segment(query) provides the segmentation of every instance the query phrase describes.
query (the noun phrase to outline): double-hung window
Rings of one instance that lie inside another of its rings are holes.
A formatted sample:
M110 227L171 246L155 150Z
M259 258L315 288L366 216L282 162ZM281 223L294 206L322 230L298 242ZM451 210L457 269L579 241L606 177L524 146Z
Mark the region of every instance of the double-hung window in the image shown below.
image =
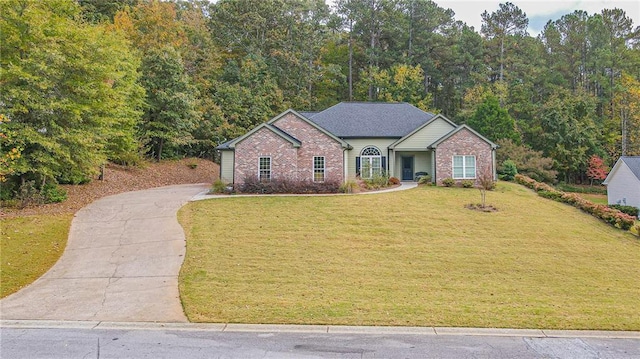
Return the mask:
M313 181L316 182L324 182L325 178L325 157L323 156L317 156L313 157Z
M259 157L259 171L258 173L259 181L264 182L270 181L271 179L271 157Z
M476 179L476 161L475 156L471 155L454 155L453 158L453 179Z

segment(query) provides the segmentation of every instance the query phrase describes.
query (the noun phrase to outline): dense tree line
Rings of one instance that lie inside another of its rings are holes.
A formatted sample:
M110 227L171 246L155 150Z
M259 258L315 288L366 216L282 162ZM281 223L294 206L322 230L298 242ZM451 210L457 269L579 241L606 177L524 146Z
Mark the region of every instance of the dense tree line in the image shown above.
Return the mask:
M557 173L560 180L584 181L590 156L598 155L610 164L622 154L640 155L640 30L621 9L607 9L593 15L579 10L548 22L538 37L529 36L527 15L510 2L484 12L481 30L456 20L454 12L428 0L337 0L331 9L324 0L175 0L171 1L121 0L5 0L0 13L0 138L2 149L0 178L8 189L32 180L37 187L49 182L79 183L88 180L106 160L133 165L143 156L159 159L184 155L214 158L214 146L241 134L289 107L301 110L321 110L340 101L404 101L462 123L468 123L494 141L502 141L512 154L527 154L527 163L545 163L545 180ZM499 158L511 158L505 148Z

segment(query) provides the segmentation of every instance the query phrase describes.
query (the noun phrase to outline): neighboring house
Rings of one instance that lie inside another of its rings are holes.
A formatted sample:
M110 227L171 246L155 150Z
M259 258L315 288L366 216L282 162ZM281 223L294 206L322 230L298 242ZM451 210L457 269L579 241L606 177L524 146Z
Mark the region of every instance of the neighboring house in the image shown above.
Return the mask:
M607 187L608 204L618 204L632 206L640 208L640 156L621 156L618 160L603 182Z
M496 145L466 125L458 126L443 116L425 112L407 103L365 103L343 102L320 112L299 112L288 110L239 137L216 147L221 153L221 180L227 183L242 184L245 178L251 177L266 180L281 178L298 180L343 182L347 179L357 177L368 178L382 172L405 181L414 181L417 173L426 173L432 176L432 181L439 183L446 178L477 180L482 173L488 173L495 179L496 175L495 156Z

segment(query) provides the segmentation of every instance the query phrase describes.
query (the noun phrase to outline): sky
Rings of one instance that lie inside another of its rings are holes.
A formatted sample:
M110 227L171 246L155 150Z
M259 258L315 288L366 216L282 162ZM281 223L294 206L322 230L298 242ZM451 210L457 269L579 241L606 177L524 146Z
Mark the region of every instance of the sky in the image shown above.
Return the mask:
M573 12L576 10L584 10L590 15L597 13L606 8L619 8L625 11L627 16L633 20L634 28L640 25L640 1L636 0L558 0L554 1L544 0L540 1L530 0L510 0L510 2L517 6L526 14L529 21L529 34L536 37L541 31L548 20L556 20L565 15ZM455 19L460 20L473 27L479 34L482 23L481 15L485 10L491 13L499 9L499 4L507 2L507 0L500 1L490 0L432 0L443 8L451 8L455 13Z

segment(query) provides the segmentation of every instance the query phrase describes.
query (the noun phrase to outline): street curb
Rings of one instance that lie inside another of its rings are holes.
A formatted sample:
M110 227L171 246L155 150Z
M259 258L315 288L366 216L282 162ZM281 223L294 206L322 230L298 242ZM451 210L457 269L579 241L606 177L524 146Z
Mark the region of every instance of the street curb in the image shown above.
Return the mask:
M99 330L151 330L233 332L258 333L353 334L382 335L454 336L485 336L518 337L559 338L596 338L619 339L633 339L640 340L640 331L567 330L535 329L479 328L445 327L409 327L387 326L350 326L328 325L289 325L267 324L203 323L175 323L76 321L30 320L0 320L0 328L25 329L76 329Z

